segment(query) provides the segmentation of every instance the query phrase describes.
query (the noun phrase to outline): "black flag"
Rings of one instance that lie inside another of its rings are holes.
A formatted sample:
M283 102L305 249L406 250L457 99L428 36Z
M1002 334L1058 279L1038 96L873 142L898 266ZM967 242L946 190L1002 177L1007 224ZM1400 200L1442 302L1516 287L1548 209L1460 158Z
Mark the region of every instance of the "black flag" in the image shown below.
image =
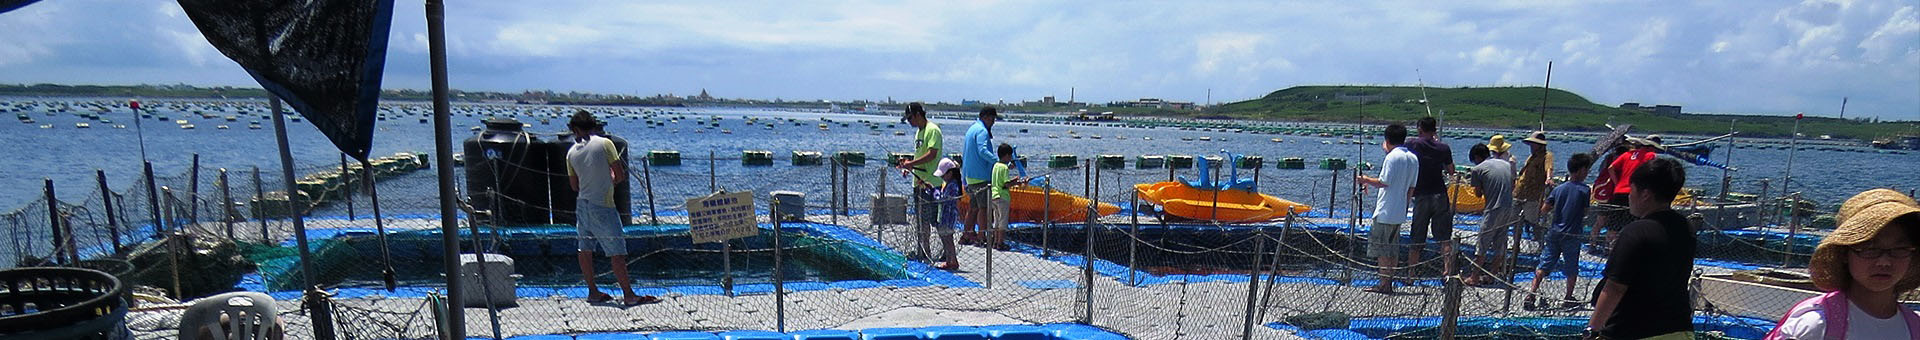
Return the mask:
M391 0L178 0L187 15L211 44L242 67L270 93L286 101L293 109L307 118L343 152L360 160L366 160L369 153L386 51L393 4Z
M37 1L38 0L0 0L0 13L8 12L9 11L20 8Z

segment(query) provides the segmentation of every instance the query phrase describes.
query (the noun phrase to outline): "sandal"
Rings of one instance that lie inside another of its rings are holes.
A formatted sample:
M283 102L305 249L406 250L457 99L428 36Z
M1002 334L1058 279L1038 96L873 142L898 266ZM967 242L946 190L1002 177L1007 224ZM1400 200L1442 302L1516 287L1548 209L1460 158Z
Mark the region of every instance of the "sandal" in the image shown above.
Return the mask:
M634 306L644 304L650 304L660 302L661 300L653 296L648 295L644 296L625 296L622 300L623 306Z
M612 296L602 292L591 292L588 297L586 301L589 303L605 303L610 301L614 298Z

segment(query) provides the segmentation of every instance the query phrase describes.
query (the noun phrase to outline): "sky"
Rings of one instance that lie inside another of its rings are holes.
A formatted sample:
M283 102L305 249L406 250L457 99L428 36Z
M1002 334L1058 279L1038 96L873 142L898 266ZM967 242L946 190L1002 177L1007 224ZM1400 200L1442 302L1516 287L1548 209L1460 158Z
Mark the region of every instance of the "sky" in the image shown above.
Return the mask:
M709 93L725 98L1024 102L1049 95L1097 103L1148 97L1204 103L1252 99L1293 85L1541 86L1552 61L1552 85L1609 106L1627 102L1682 105L1688 112L1836 116L1845 96L1847 116L1920 121L1920 2L1908 0L1702 1L1105 1L543 1L451 1L446 8L451 86L460 89L511 92L540 89L644 95ZM209 45L173 1L44 0L0 16L0 83L257 85L235 64ZM431 81L422 1L396 0L384 87L428 89Z

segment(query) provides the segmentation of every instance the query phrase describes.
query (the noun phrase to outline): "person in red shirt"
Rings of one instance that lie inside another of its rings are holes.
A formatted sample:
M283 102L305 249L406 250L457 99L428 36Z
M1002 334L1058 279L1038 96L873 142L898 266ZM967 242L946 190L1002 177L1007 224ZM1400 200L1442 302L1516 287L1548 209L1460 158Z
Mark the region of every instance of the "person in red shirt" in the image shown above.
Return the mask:
M1641 165L1657 157L1657 149L1660 144L1660 136L1650 135L1646 138L1627 138L1627 143L1633 147L1614 158L1602 175L1602 179L1594 189L1596 197L1606 197L1606 204L1616 207L1624 207L1628 205L1631 188L1631 178L1636 169ZM1597 217L1595 233L1599 233L1599 229L1607 229L1607 242L1595 245L1611 245L1616 236L1619 227L1618 223L1607 223L1608 218L1603 215ZM1602 196L1601 192L1606 192L1611 194Z

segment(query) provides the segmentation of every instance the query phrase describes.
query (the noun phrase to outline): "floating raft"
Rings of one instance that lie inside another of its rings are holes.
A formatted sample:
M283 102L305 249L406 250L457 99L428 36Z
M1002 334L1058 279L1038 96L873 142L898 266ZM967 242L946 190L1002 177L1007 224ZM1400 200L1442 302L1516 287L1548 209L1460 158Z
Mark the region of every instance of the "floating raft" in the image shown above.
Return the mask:
M761 150L747 150L742 152L742 166L770 166L773 164L772 153L771 151Z
M836 161L843 165L862 166L867 162L867 153L855 151L844 151L836 153L835 158Z
M1156 169L1165 166L1166 160L1164 156L1154 155L1142 155L1137 158L1135 165L1136 165L1136 169Z
M823 157L821 152L815 151L792 151L791 165L796 166L817 166L823 164Z
M649 152L648 163L653 166L677 166L681 165L681 156L678 151L668 150L653 150Z

